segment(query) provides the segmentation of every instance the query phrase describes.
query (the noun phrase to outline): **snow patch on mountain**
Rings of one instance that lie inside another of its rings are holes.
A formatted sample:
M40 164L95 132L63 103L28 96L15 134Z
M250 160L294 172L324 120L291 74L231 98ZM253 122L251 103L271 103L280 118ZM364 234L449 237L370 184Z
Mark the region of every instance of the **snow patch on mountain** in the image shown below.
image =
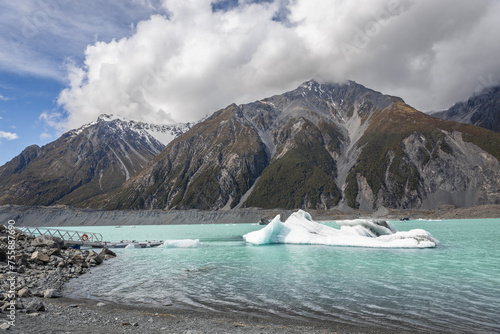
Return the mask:
M187 131L198 122L193 122L173 124L152 124L131 120L118 115L110 114L103 114L99 116L97 121L86 124L77 129L69 131L72 136L76 136L83 132L86 129L101 122L108 122L117 130L123 130L126 128L134 132L141 137L148 137L150 136L158 141L165 146L177 137ZM145 140L150 141L150 137Z

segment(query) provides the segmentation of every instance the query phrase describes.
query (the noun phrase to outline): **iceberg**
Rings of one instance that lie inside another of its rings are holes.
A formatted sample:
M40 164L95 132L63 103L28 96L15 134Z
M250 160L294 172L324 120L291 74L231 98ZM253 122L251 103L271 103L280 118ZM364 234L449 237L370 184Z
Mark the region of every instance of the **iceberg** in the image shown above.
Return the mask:
M198 248L203 247L203 245L199 240L199 239L184 239L180 240L167 240L161 245L158 247L169 248Z
M342 246L389 248L429 248L434 247L440 242L428 232L421 229L416 229L408 231L398 231L390 222L364 219L337 221L338 229L320 224L314 221L309 213L299 210L291 215L285 222L281 222L281 218L278 214L269 224L260 230L248 233L243 236L246 242L256 245L273 244L312 244Z

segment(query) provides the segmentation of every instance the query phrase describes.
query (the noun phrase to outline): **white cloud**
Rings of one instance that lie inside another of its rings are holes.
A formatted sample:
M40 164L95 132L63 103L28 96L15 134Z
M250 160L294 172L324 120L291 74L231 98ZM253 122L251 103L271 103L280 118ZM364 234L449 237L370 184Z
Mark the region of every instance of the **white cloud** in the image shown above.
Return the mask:
M64 131L68 130L65 125L66 124L65 115L57 110L50 111L44 111L39 115L38 119L44 126L44 131L39 136L40 140L45 141L60 136Z
M39 137L40 137L40 140L45 141L53 138L53 135L47 132L43 132Z
M43 111L39 116L39 121L41 121L47 125L51 127L61 131L65 129L64 128L62 124L64 119L64 115L62 113L55 111Z
M97 42L86 47L84 65L69 65L68 78L70 84L59 96L58 102L68 113L64 128L73 128L94 120L102 113L112 113L148 122L193 121L233 102L243 103L293 89L300 83L311 78L335 81L353 79L371 88L402 97L410 104L422 110L443 109L471 94L481 83L481 78L500 78L499 44L492 41L500 40L500 4L493 0L470 1L442 0L391 0L301 0L254 4L244 1L233 10L212 12L210 0L164 0L170 16L155 15L139 23L132 36L109 42ZM286 24L273 20L277 11L288 13Z
M6 97L0 94L0 101L9 101L14 99L12 98Z
M90 0L78 2L63 0L40 1L24 0L0 2L0 22L2 22L2 33L0 37L0 70L26 75L31 75L63 81L66 77L61 65L66 57L75 57L79 59L84 48L88 44L94 42L96 35L101 40L110 40L130 35L132 31L130 25L148 17L161 9L160 0L136 0L110 1Z
M17 134L15 133L8 132L2 131L0 129L0 139L14 140L19 138Z

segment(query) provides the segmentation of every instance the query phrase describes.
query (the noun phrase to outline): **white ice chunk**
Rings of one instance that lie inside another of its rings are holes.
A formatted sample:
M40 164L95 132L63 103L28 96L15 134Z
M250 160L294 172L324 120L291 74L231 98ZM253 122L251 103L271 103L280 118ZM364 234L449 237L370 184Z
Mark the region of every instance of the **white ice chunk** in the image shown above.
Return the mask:
M173 248L196 248L203 247L203 245L199 240L199 239L184 239L180 240L167 240L160 246L158 247Z
M389 222L380 220L376 220L356 219L357 220L352 220L338 221L337 224L346 230L348 230L343 227L347 226L354 227L360 227L369 231L370 231L373 236L389 235L397 232L397 229Z
M274 218L272 222L260 230L249 233L242 237L249 243L257 245L277 243L302 244L316 244L345 246L393 248L420 248L435 247L438 242L430 233L421 229L417 229L405 232L398 232L394 226L388 222L382 221L366 220L362 219L338 222L337 224L341 226L340 230L314 222L309 213L299 210L291 215L283 224L279 215Z

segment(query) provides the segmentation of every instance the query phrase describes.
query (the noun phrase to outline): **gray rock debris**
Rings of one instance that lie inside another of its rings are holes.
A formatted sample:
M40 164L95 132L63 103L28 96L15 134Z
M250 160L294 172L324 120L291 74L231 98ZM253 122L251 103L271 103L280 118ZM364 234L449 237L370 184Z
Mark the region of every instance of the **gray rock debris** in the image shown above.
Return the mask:
M0 312L7 312L13 298L12 291L15 291L15 308L33 314L46 310L44 304L35 297L54 298L62 297L61 291L65 282L89 271L90 267L102 264L104 260L116 257L115 253L105 248L99 254L94 251L89 252L67 247L66 243L59 238L47 236L32 237L18 229L14 229L15 249L14 258L9 261L8 252L8 236L9 231L4 225L0 225ZM23 299L27 305L23 304Z

